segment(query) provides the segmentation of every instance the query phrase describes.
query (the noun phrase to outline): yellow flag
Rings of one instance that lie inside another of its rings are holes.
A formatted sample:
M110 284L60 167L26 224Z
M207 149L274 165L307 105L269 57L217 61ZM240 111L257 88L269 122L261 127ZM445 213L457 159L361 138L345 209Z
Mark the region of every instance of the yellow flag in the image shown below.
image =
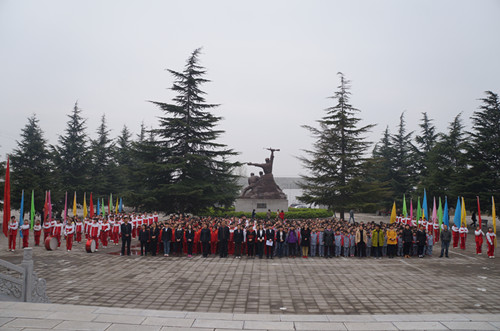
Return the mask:
M493 231L496 235L496 211L494 198L492 195L492 223ZM495 235L494 240L495 238L494 244L496 248L497 245L497 239Z
M396 206L395 202L394 202L392 210L390 219L390 223L393 224L396 220Z
M77 212L76 199L76 190L74 193L73 209L73 216L76 216Z
M118 212L119 206L118 198L117 196L115 210L115 214L119 213Z
M83 217L86 218L87 218L88 213L87 209L86 198L86 193L84 193L83 209Z
M461 226L466 227L467 227L466 218L466 212L464 199L462 196L461 213Z

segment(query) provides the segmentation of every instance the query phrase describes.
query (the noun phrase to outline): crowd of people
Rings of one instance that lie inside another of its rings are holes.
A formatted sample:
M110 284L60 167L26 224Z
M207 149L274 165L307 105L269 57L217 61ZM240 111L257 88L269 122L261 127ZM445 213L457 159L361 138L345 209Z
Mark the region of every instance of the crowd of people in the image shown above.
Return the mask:
M141 255L185 256L190 257L199 254L204 258L218 255L221 259L232 255L237 259L245 255L249 258L270 259L276 258L343 257L403 258L432 256L434 244L441 242L439 257L449 257L449 246L465 249L468 230L466 226L457 227L453 225L451 230L444 224L440 227L438 223L399 217L394 224L367 222L354 222L354 217L347 221L335 218L300 220L287 220L281 215L276 219L259 220L255 219L174 216L160 222L158 213L146 214L113 214L83 219L76 217L65 220L53 220L42 223L37 220L32 230L35 246L39 246L42 233L45 241L48 236L56 237L59 247L64 236L68 252L72 250L73 241L94 240L97 251L100 245L105 248L111 243L117 245L122 244L121 255L131 255L131 240L138 240ZM490 227L485 235L478 225L474 231L476 254L481 255L483 243L486 237L488 258L494 258L495 240L496 235ZM26 221L21 227L13 216L9 225L9 250L14 251L18 229L23 235L23 247L28 247L31 227Z

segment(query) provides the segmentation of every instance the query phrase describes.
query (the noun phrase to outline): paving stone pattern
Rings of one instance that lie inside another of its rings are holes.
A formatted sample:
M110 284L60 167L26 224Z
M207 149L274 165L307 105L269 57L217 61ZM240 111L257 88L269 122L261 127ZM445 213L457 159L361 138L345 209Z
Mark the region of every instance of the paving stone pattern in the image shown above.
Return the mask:
M459 314L484 313L500 314L500 285L499 260L473 254L473 236L469 235L466 251L451 248L450 259L436 257L439 245L435 246L435 256L431 258L392 259L322 258L288 258L268 260L255 260L213 257L206 259L196 256L190 259L186 257L143 257L137 256L123 257L116 255L119 247L113 246L90 255L84 251L84 243L78 244L71 253L62 249L48 251L41 247L34 247L33 252L36 273L47 280L47 293L52 303L191 312L214 312L232 314L299 314L303 315L416 314L455 313ZM0 235L0 259L19 264L22 258L22 250L18 249L14 253L7 251L7 239ZM319 322L305 318L303 322ZM218 328L215 324L208 328Z

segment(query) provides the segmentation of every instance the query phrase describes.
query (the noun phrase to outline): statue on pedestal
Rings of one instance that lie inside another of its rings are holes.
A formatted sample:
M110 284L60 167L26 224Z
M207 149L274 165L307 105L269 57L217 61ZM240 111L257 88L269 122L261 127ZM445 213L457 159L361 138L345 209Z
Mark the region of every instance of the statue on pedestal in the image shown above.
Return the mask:
M253 175L253 172L248 180L249 185L244 189L241 195L241 198L250 199L286 199L286 195L282 191L280 187L275 183L274 178L272 172L274 157L274 151L281 151L278 149L267 148L271 153L270 158L266 158L264 163L261 164L257 163L253 163L249 162L248 165L259 167L263 168L263 173L261 172L259 177Z

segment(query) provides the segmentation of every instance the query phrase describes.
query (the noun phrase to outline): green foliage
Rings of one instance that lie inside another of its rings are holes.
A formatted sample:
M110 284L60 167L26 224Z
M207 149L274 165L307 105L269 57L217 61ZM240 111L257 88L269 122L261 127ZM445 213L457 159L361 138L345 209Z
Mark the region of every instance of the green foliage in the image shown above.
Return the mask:
M333 212L329 211L326 209L293 208L292 208L287 212L285 212L285 219L304 219L325 218L332 217ZM251 219L252 213L250 212L238 212L234 211L234 208L220 209L215 209L211 208L204 211L200 212L200 216L206 216L226 218L236 217L239 218L246 217L247 219ZM267 219L267 212L262 212L260 213L256 213L256 219ZM277 217L276 212L272 212L270 217L273 221Z
M110 138L106 123L105 115L102 115L101 122L97 130L97 139L91 141L90 157L91 161L91 175L89 179L90 186L88 186L96 196L103 195L105 196L117 189L115 188L116 178L116 167L114 154L114 144Z
M10 155L11 175L11 208L19 208L23 189L25 196L25 211L29 210L31 199L31 191L35 190L35 208L38 213L42 213L44 201L44 192L52 185L54 177L52 173L53 165L47 147L47 142L39 125L39 121L34 114L32 117L28 118L28 122L21 132L21 140L17 142L17 146ZM5 168L2 173L5 174Z
M319 121L319 128L308 126L302 126L310 131L316 140L312 150L305 151L308 156L299 158L310 174L302 177L303 181L299 186L304 190L303 195L298 199L304 202L325 205L340 212L342 218L345 210L360 202L354 199L359 192L361 178L363 171L364 154L369 145L364 136L374 125L359 127L360 118L355 117L355 113L360 111L349 104L350 90L349 80L345 79L343 74L339 72L340 80L340 85L332 98L338 103L334 106L326 109L326 115Z

